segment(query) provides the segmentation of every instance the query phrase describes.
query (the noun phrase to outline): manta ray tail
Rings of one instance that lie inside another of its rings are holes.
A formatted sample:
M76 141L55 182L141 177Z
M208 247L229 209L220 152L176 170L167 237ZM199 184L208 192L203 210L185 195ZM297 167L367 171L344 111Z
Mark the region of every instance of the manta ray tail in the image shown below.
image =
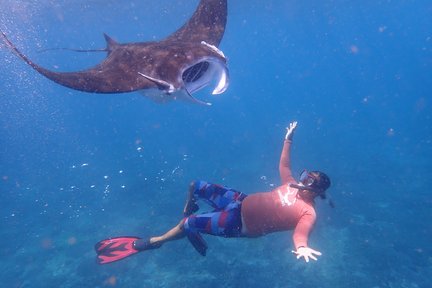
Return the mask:
M104 37L107 43L107 47L106 48L96 49L85 49L65 48L50 48L38 50L39 53L43 52L57 50L64 50L76 52L108 52L108 54L114 50L115 48L119 46L119 43L105 33L104 32Z
M33 67L35 64L20 51L16 48L16 47L9 39L4 32L0 31L4 40L4 42L8 48L14 52L15 54L21 58L31 66ZM108 46L107 48L99 49L83 49L63 48L50 48L38 50L39 53L56 50L65 50L77 52L109 52L110 47L112 47L108 42ZM118 45L115 41L111 39L115 44L113 45Z
M46 48L48 49L44 49L38 50L39 53L48 52L46 51L60 50L64 50L76 52L107 52L108 50L107 48L99 49L83 49L65 48Z
M38 50L39 53L43 53L48 51L63 50L77 52L108 52L108 54L119 45L116 41L111 38L111 37L104 33L104 37L105 37L107 43L107 47L106 48L94 49L79 49L62 47L60 48L49 48ZM7 37L4 35L3 35L3 36Z

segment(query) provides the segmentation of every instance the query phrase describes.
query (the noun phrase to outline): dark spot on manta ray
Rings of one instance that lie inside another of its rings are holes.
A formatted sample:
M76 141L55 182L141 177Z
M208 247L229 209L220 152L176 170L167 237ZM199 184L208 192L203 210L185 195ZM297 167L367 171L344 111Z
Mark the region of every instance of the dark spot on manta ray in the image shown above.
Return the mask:
M51 80L59 84L76 90L93 93L123 93L137 91L159 102L165 102L175 99L184 99L203 104L210 104L196 99L191 95L212 83L217 83L211 94L220 94L226 91L229 84L229 75L224 54L217 48L224 34L227 17L227 0L201 0L193 15L181 28L161 41L125 43L120 43L105 34L107 48L97 50L107 52L107 57L99 64L91 68L75 72L58 72L49 70L33 62L12 43L3 31L0 31L0 37L9 49L39 73ZM97 51L95 50L74 50L78 51Z

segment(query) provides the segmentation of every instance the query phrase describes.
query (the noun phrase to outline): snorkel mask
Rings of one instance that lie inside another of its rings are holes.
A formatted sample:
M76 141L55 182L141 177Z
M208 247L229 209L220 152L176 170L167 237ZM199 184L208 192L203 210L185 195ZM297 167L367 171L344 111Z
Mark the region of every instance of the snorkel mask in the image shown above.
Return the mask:
M313 187L317 185L316 184L318 181L318 177L310 173L306 170L303 170L299 178L300 182L306 187L311 188L308 190L313 190Z
M311 171L303 170L299 178L299 184L290 184L290 186L296 188L300 190L305 190L313 192L317 194L322 199L326 199L327 197L325 192L330 186L330 181L329 177L325 174L321 172L317 171ZM333 202L329 199L330 206L334 207Z
M290 184L290 186L298 189L312 191L317 193L318 195L323 190L316 186L316 184L318 181L318 177L314 175L306 170L303 170L300 175L299 180L300 184Z

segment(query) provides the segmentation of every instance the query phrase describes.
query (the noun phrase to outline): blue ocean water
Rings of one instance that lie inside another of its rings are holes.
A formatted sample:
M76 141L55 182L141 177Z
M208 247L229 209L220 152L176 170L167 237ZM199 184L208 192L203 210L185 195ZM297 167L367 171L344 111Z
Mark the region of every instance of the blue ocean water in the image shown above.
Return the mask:
M209 97L209 89L199 92L196 97L213 102L211 107L179 102L156 104L137 93L108 95L89 94L68 89L42 77L0 44L0 253L0 276L2 287L366 287L429 287L432 274L431 224L432 146L431 120L432 62L432 3L426 0L394 1L234 1L230 0L227 29L220 47L228 57L231 83L226 93ZM337 206L333 210L323 201L317 201L318 220L309 244L324 254L315 263L302 263L292 255L291 232L278 233L255 239L227 239L205 236L210 248L205 259L196 253L187 241L178 241L110 265L100 266L95 262L94 243L110 236L129 235L148 236L162 233L180 221L187 187L192 179L202 179L230 186L249 194L268 190L279 183L278 162L286 125L293 120L299 121L292 150L292 163L295 174L305 168L325 171L332 179L331 196ZM93 66L105 57L105 53L80 53L65 51L37 52L42 49L61 47L92 49L105 47L104 32L120 42L136 42L162 39L180 27L194 11L198 1L29 0L1 0L0 29L6 32L19 49L41 66L62 71L73 71Z

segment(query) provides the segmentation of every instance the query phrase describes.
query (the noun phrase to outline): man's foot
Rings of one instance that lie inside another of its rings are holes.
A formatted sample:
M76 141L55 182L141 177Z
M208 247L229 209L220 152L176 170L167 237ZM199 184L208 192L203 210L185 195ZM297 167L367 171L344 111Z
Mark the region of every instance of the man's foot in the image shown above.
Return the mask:
M138 251L141 251L155 249L160 248L162 245L162 243L150 243L150 239L138 239L133 242L133 248Z
M199 210L199 207L194 200L195 199L191 199L186 202L185 207L183 213L185 217L187 217L191 215Z
M188 193L185 206L183 212L184 216L187 217L191 215L199 210L199 206L196 203L196 201L194 197L193 196L193 186L191 186L188 192Z
M199 210L199 206L196 204L196 200L194 197L194 192L196 189L196 181L194 181L190 184L188 192L185 206L183 212L184 216L187 217L191 215Z

